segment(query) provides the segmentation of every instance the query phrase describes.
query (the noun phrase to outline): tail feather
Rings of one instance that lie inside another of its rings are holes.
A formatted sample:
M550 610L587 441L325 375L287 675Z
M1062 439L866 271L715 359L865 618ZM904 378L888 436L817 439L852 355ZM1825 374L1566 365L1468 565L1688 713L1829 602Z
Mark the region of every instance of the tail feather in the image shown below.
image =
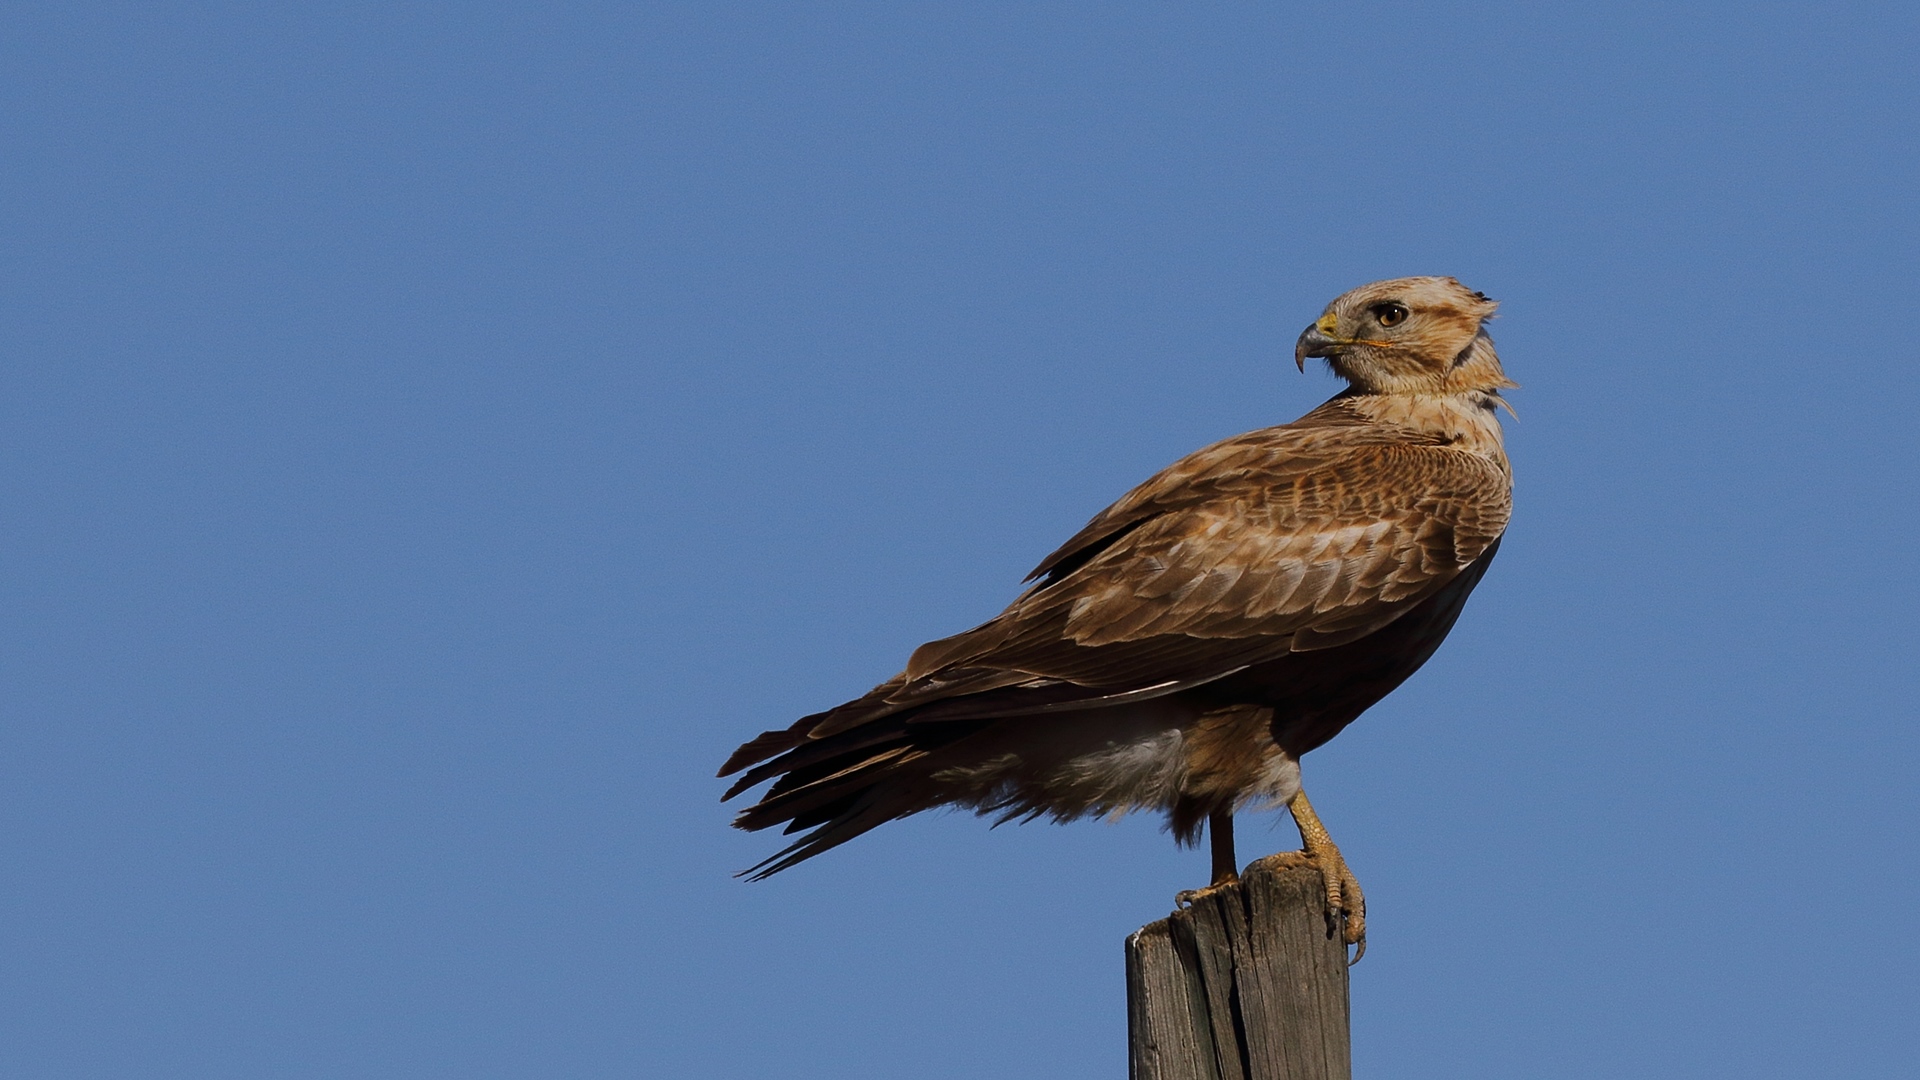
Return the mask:
M780 827L788 834L812 830L742 874L759 880L819 854L889 820L949 803L1004 820L1048 815L1058 820L1144 808L1158 798L1152 757L1133 763L1143 751L1127 747L1190 720L1193 707L1174 701L1176 695L1217 676L1119 691L1054 681L908 705L879 700L881 692L803 720L784 731L766 732L734 753L722 775L742 771L723 797L729 800L762 783L772 782L756 801L740 810L732 824L748 832ZM822 717L845 716L855 709L867 711L866 721L829 734L818 725ZM1137 781L1147 785L1139 798L1112 788ZM1117 780L1098 773L1103 767L1123 770Z
M725 777L741 769L791 750L805 739L805 729L798 724L788 729L766 731L739 747L732 753L716 775L720 777ZM730 799L741 789L737 784L722 800Z
M871 787L851 799L835 816L807 835L740 874L750 880L761 880L852 839L880 825L913 812L892 799L883 798L879 789Z
M879 775L897 768L916 755L911 747L902 745L871 755L861 755L842 767L823 776L769 793L757 803L741 811L735 822L735 826L752 832L793 819L824 804L842 798L850 792L871 788L880 779Z

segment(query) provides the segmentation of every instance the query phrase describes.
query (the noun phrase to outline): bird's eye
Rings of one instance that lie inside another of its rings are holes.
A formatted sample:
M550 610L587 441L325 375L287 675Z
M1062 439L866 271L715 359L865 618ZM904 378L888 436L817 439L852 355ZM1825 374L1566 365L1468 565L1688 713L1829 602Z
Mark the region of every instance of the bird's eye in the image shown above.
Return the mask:
M1409 314L1408 308L1397 303L1383 303L1375 306L1370 310L1382 327L1393 327L1405 321Z

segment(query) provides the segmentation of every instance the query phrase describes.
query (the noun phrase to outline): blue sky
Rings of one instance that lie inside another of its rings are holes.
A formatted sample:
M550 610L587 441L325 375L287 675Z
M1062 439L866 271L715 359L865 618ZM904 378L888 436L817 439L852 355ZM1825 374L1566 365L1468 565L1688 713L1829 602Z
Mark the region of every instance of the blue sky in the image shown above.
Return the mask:
M712 771L737 741L865 690L921 643L991 616L1037 559L1123 490L1190 448L1304 413L1336 384L1291 368L1292 339L1334 294L1377 277L1446 272L1504 301L1495 335L1512 376L1518 512L1500 557L1449 642L1423 672L1304 765L1309 790L1369 891L1371 952L1354 973L1355 1058L1363 1075L1492 1078L1907 1076L1920 1049L1915 699L1920 122L1920 13L1895 4L382 4L15 5L0 47L0 1071L14 1077L1118 1077L1125 1068L1121 940L1207 873L1149 820L993 829L956 814L902 821L760 885L730 878L774 845L730 830ZM1244 856L1295 844L1284 816L1241 823Z

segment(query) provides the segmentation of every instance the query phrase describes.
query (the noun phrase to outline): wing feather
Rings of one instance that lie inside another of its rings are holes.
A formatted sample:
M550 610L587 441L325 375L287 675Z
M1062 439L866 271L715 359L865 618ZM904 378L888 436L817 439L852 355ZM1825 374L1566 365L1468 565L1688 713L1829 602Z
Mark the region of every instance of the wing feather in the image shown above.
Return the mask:
M734 790L785 773L769 797L789 810L820 812L812 792L842 790L848 773L814 774L832 761L858 769L891 763L908 727L1088 707L1192 687L1285 654L1340 644L1374 632L1443 587L1499 538L1510 510L1510 482L1502 464L1404 429L1323 419L1243 435L1188 456L1117 501L1035 568L1030 589L989 623L917 649L904 672L857 700L749 742L728 764L727 773L773 757L744 776Z

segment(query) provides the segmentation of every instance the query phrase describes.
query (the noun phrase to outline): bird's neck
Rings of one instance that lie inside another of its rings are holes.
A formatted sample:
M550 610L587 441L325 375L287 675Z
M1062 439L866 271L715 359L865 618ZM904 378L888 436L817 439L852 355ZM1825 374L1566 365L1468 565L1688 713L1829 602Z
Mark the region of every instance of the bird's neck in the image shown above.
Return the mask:
M1370 422L1397 427L1445 438L1458 448L1481 454L1504 464L1506 460L1501 427L1496 410L1505 404L1495 391L1469 390L1442 394L1371 394L1354 392L1339 399L1346 408Z

